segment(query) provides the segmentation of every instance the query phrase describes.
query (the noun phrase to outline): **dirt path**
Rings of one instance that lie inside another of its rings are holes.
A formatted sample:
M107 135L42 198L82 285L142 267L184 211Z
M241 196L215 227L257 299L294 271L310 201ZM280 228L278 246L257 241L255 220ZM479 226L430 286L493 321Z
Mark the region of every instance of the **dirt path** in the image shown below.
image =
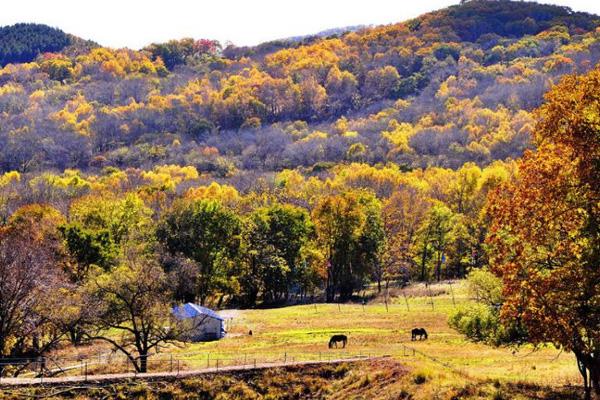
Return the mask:
M0 378L0 387L30 386L33 385L62 385L76 383L112 383L125 380L138 379L142 379L154 380L164 378L180 378L197 376L207 374L226 372L232 372L296 366L305 366L325 364L337 364L345 362L353 362L377 359L381 359L385 357L359 357L354 358L319 361L285 362L223 367L218 368L214 367L196 370L148 373L142 374L129 373L98 375L64 377L48 378Z
M236 309L224 309L226 310L221 310L217 312L222 318L227 319L232 319L240 317L241 313L240 310Z

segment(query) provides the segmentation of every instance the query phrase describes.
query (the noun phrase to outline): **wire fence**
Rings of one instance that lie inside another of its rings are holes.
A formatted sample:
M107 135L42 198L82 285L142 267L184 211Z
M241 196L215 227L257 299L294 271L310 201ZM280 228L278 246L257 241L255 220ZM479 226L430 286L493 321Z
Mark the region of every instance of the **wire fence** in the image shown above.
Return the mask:
M267 354L246 352L227 353L198 352L163 354L154 354L146 358L147 373L139 372L140 358L132 360L122 354L114 353L105 353L82 359L65 358L11 359L0 359L0 386L54 384L82 382L116 381L120 379L141 378L182 377L205 373L223 373L273 367L285 367L306 364L335 363L388 358L392 355L381 352L352 352L342 349L319 352L305 352L297 351ZM481 380L465 365L457 364L408 345L402 344L392 352L395 359L406 357L414 359L427 359L471 381ZM566 383L578 382L578 376L564 377Z
M289 366L314 363L325 363L364 360L390 356L385 354L366 353L342 351L325 351L316 353L296 352L285 352L277 354L262 354L241 352L228 354L212 353L157 354L131 359L123 355L109 353L78 360L40 357L36 359L0 359L0 384L38 384L57 382L61 380L86 380L118 378L123 376L172 375L194 372L215 372L231 370L246 370L276 366ZM408 346L403 346L403 356L415 356L417 353L415 349Z

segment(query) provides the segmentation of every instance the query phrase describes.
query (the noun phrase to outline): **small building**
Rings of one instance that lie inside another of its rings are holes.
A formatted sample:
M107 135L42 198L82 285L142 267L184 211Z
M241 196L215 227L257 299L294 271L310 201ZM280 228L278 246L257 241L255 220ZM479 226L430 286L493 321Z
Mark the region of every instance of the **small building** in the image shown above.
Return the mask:
M189 332L185 335L184 339L188 341L195 342L217 340L223 338L226 333L224 325L224 319L214 311L208 308L192 303L187 303L173 308L173 312L176 318L184 320L184 324L189 324Z

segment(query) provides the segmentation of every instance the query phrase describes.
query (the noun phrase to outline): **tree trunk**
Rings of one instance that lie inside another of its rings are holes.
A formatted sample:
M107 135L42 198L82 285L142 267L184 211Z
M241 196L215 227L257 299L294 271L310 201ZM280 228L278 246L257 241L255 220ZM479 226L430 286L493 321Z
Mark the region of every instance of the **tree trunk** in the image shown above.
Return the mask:
M146 373L148 368L147 365L148 359L147 361L148 355L147 351L143 351L145 352L140 352L139 372L142 373Z
M427 254L427 250L426 246L423 250L421 264L421 281L425 281L426 280L425 276L426 264Z
M590 381L593 391L595 400L596 399L600 399L600 369L595 365L594 365L588 369L590 369Z
M335 297L335 286L333 280L333 264L330 259L327 274L328 274L327 278L326 291L326 300L328 303L332 303L334 301Z
M577 351L574 351L577 360L577 364L580 374L582 375L584 387L584 400L591 400L592 379L593 378L589 372L589 366L585 356Z
M74 326L69 330L69 334L71 343L75 346L80 346L82 343L83 336L83 332L81 328L78 326Z
M258 289L255 287L250 288L252 289L247 290L246 301L246 305L249 306L253 306L256 304L258 297Z

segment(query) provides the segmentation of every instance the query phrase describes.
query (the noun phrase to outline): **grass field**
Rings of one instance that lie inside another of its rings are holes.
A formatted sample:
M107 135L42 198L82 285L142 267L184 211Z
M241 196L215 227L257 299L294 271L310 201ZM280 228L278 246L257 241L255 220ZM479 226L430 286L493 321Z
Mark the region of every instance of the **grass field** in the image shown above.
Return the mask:
M220 313L227 318L226 323L228 334L223 340L169 347L152 356L149 365L151 371L173 368L171 360L180 360L182 369L199 369L209 366L214 367L219 359L221 366L246 363L251 365L255 358L258 362L345 358L354 355L391 356L390 360L409 372L409 378L385 381L385 391L394 390L402 392L419 380L427 382L409 390L414 399L437 398L483 398L501 389L511 393L508 398L528 398L532 390L542 392L535 398L548 398L547 394L557 390L561 395L551 398L564 398L564 387L581 384L573 356L549 346L535 350L531 347L519 348L498 348L470 341L447 325L448 317L455 308L472 302L464 282L433 284L428 288L420 283L403 289L390 289L386 306L383 296L375 296L366 304L309 304L267 309L225 310ZM77 348L69 347L59 350L55 355L90 359L110 348L101 342ZM122 372L125 364L113 359L108 363L90 367L89 373ZM327 343L332 334L344 333L350 338L346 349L328 349ZM411 342L410 332L413 327L425 327L429 333L429 340ZM470 397L453 396L452 393L469 388L476 391L483 387L489 388L485 395ZM375 376L386 376L386 367L361 372L367 380ZM80 374L80 368L73 368L68 374Z
M186 358L191 366L203 366L207 357L214 359L240 358L244 355L249 358L257 355L279 357L286 353L289 358L300 354L335 358L348 354L390 355L416 370L422 370L429 374L451 374L451 381L463 380L491 379L507 382L525 382L548 386L560 386L568 384L579 384L580 380L573 356L559 351L551 346L533 351L531 347L522 348L515 352L513 348L497 348L469 341L447 325L447 318L453 308L469 302L466 288L463 283L447 284L432 285L429 290L421 285L412 286L404 292L397 290L389 295L387 308L380 297L363 306L359 304L315 304L266 309L228 311L223 314L233 316L228 322L229 337L216 342L193 344L169 350L178 358ZM349 342L347 349L328 349L327 344L329 337L336 333L348 334ZM425 327L430 334L429 340L410 342L410 330L414 327ZM404 345L413 347L436 361L422 355L406 356ZM253 330L253 336L248 335L249 330Z

